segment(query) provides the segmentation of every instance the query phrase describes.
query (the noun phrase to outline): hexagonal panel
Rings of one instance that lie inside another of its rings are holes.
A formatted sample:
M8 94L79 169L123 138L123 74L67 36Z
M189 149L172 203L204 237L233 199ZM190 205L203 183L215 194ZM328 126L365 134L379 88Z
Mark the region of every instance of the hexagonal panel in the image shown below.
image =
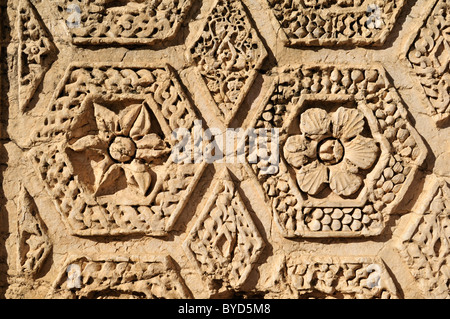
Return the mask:
M35 136L35 145L30 154L39 176L41 177L68 227L73 233L80 236L142 234L157 236L165 235L173 226L203 171L205 164L174 164L170 151L177 141L172 139L171 132L179 128L189 129L193 126L195 114L177 80L175 74L168 65L159 66L115 64L74 64L69 67L54 96L42 126L37 128Z
M204 25L197 37L194 44L190 47L187 53L189 59L196 67L197 77L204 81L206 94L210 94L215 104L216 115L227 125L234 117L238 109L245 98L257 75L257 71L261 66L267 56L267 52L250 20L244 7L240 0L233 0L229 1L217 0L212 7Z
M387 0L375 2L370 0L335 1L331 0L294 1L290 0L266 0L273 13L273 23L277 31L281 30L280 35L288 46L310 46L357 45L361 46L372 45L382 45L393 28L401 9L406 1Z
M261 174L258 165L251 165L266 193L276 222L285 237L348 237L371 236L380 234L390 213L402 199L413 179L417 168L425 160L426 150L420 137L407 120L406 112L396 91L391 87L381 66L367 67L339 65L325 65L317 66L303 65L298 67L290 67L280 70L280 75L274 81L252 124L256 128L280 128L280 139L281 161L278 173L271 176Z

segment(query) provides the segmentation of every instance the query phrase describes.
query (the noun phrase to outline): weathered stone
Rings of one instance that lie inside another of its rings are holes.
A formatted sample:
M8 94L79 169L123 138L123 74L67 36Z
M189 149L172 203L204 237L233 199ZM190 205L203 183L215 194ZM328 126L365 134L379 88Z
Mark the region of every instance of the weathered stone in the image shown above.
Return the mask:
M120 0L4 1L0 7L1 85L0 138L0 298L258 298L449 298L450 218L449 41L449 0L386 1L326 0Z

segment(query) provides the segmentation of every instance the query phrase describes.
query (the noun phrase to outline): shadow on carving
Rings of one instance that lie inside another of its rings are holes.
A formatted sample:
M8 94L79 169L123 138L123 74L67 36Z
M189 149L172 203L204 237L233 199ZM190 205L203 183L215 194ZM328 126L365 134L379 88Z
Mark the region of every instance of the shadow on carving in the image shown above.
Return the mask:
M403 28L404 23L406 19L410 14L412 7L416 5L417 0L414 0L410 1L405 1L405 2L398 17L397 18L392 30L387 36L385 43L381 46L375 46L370 49L377 50L384 50L393 46L394 43L398 37L400 32Z

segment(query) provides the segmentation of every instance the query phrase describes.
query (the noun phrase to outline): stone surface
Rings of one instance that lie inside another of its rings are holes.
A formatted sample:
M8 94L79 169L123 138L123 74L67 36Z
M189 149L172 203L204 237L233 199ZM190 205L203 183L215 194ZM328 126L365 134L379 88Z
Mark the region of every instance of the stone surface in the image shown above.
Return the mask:
M292 298L420 298L450 299L450 192L449 3L445 0L382 1L288 0L120 0L0 0L1 27L0 192L0 298Z

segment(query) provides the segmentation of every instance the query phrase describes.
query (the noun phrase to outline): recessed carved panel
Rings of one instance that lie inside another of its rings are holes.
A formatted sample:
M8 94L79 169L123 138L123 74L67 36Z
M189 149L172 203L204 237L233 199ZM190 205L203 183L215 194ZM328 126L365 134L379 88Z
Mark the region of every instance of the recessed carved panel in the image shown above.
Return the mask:
M426 194L424 194L420 211L417 211L417 215L413 216L409 226L399 239L398 249L400 254L405 262L408 266L418 285L423 292L426 298L439 298L437 299L449 298L450 284L449 262L450 258L450 189L448 183L442 179L434 178Z
M356 0L345 1L325 0L299 1L295 0L267 0L269 6L273 12L275 28L280 28L283 38L288 46L327 46L348 44L357 45L380 45L384 43L395 23L401 9L406 1L399 0L370 1Z
M192 4L192 0L179 0L175 1L163 0L152 1L148 0L141 1L137 0L127 1L97 0L85 0L79 1L65 0L64 5L59 7L62 12L74 44L81 45L99 45L110 44L133 45L151 45L172 39L178 32Z
M256 30L253 26L241 1L237 0L228 1L218 0L213 6L203 27L200 31L196 41L187 52L189 60L196 65L198 74L205 83L207 90L211 95L217 107L214 112L226 125L231 121L245 98L255 79L257 74L267 56L267 52Z
M205 206L195 225L190 231L183 245L186 252L190 259L198 268L201 274L209 280L220 282L232 288L238 288L245 282L264 247L264 242L259 233L226 168L218 178Z
M272 208L274 218L285 237L350 237L379 235L383 230L388 216L404 196L414 177L417 166L424 161L427 151L416 131L409 123L400 98L388 81L383 69L379 67L365 68L329 65L324 67L304 66L284 69L274 81L252 124L257 128L280 128L280 153L282 159L278 173L273 176L261 175L261 168L255 164L251 165L261 183Z
M42 220L36 205L33 199L26 189L27 188L22 187L20 194L18 205L18 239L19 243L18 248L18 265L20 273L32 277L37 275L53 248L47 233L47 227Z
M93 67L80 64L70 66L49 107L47 117L35 133L35 140L43 144L34 148L31 153L31 160L72 233L83 236L96 235L119 235L142 233L158 236L165 235L172 227L201 175L204 165L186 164L174 164L171 158L171 151L176 142L170 133L177 128L189 129L193 124L195 114L169 66L156 67L98 64Z
M379 258L365 257L312 256L295 254L284 258L281 263L277 265L278 268L271 280L272 285L269 289L272 291L273 295L279 298L297 298L302 299L313 298L322 299L326 298L379 299L398 299L397 289L389 274L383 261Z
M425 94L429 102L428 110L438 124L450 117L449 68L450 56L449 41L447 36L450 25L448 18L450 9L450 4L444 0L437 0L430 10L423 25L413 39L412 43L407 53L407 57L418 81L423 88Z
M18 16L17 20L19 45L18 50L18 69L19 91L18 97L19 99L19 107L22 112L26 110L26 108L42 81L51 64L55 59L54 55L56 54L57 50L47 29L37 11L29 0L20 0L18 7Z
M173 264L173 261L170 256L130 257L108 256L106 257L69 257L49 292L48 298L81 299L190 299L191 295Z

